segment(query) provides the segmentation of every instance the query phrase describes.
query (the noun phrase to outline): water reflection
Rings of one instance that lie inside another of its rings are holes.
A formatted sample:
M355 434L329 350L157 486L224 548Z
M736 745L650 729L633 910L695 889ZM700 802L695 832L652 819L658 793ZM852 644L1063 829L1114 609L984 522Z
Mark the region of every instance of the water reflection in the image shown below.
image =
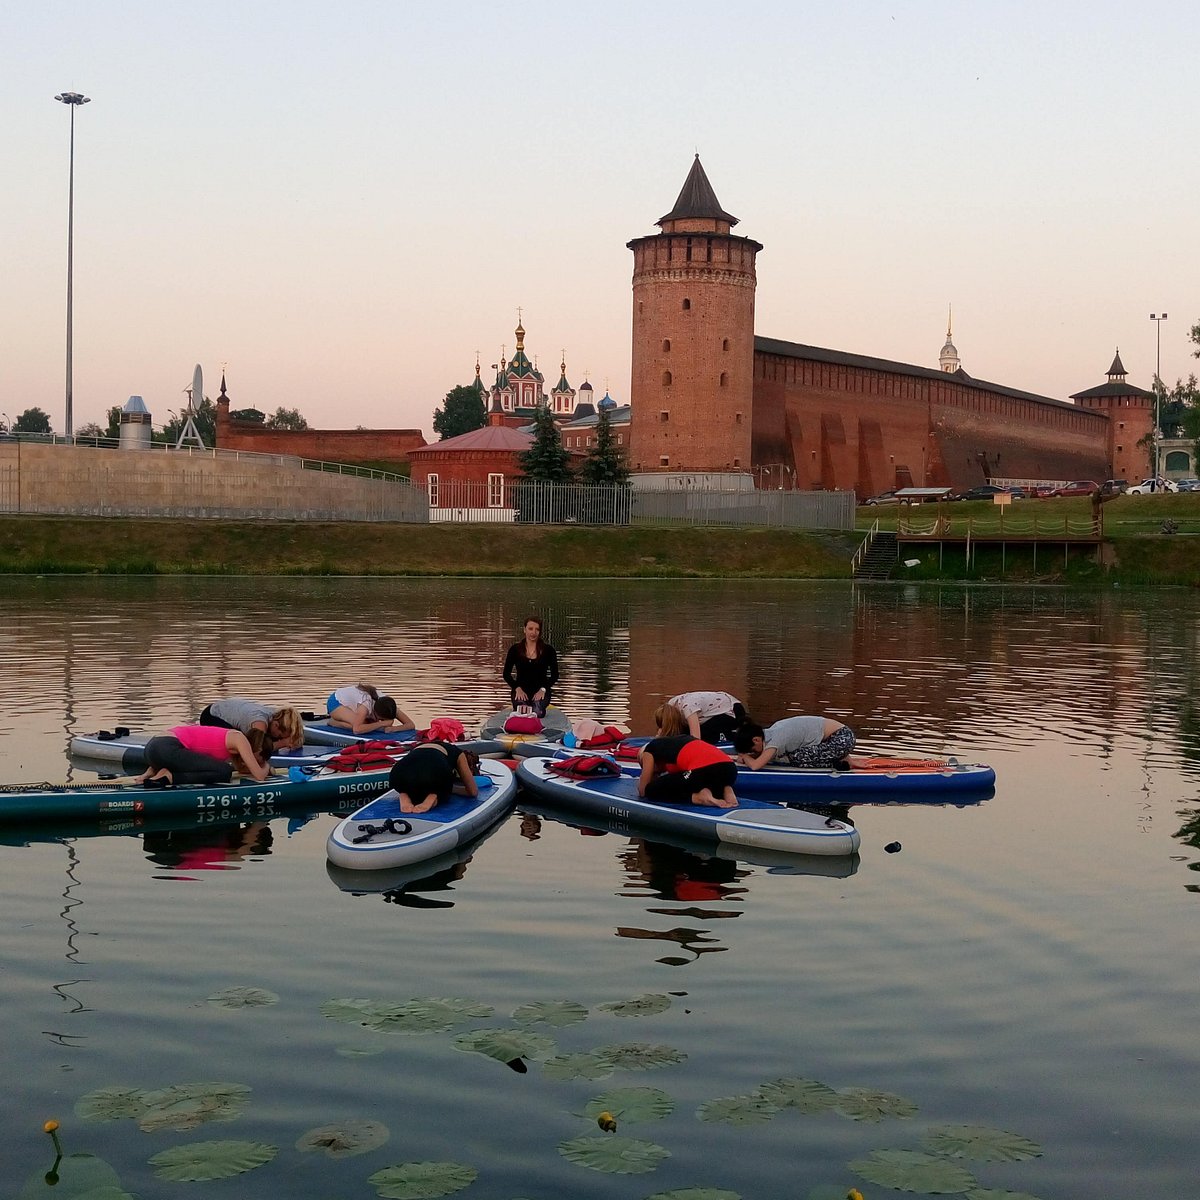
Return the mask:
M234 870L245 860L270 856L274 838L270 823L264 820L249 822L238 821L222 827L178 828L144 833L143 840L146 857L151 863L172 869L173 873L154 875L157 880L195 881L188 872Z

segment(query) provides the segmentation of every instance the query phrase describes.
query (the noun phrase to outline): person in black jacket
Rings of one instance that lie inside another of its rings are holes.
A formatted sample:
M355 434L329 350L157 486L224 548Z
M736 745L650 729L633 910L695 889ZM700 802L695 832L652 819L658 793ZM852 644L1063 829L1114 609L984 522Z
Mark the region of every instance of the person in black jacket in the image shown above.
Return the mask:
M524 622L524 638L509 648L504 662L503 677L510 688L514 707L530 705L539 716L543 716L551 701L552 690L559 677L557 654L553 646L543 639L541 618L530 616Z

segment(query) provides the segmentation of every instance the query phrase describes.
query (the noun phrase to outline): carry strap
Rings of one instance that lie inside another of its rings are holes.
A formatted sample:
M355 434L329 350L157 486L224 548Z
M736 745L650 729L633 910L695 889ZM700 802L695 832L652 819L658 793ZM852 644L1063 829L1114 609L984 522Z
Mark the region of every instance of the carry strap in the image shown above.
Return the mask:
M406 820L399 818L387 818L381 825L377 826L367 823L358 825L360 835L352 839L352 844L360 844L368 841L379 834L388 833L398 836L403 836L412 832L412 825Z

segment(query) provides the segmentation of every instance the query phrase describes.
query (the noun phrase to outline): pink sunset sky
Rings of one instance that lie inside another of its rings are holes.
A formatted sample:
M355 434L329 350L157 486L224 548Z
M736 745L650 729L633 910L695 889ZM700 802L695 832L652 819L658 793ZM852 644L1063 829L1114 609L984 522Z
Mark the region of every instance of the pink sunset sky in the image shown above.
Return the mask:
M632 256L625 246L670 209L696 151L737 232L760 241L756 326L760 335L936 367L950 304L961 363L972 376L1060 399L1101 382L1117 346L1134 384L1152 386L1157 332L1149 313L1169 312L1161 328L1162 373L1168 384L1198 368L1187 333L1200 319L1200 160L1192 144L1200 6L1190 3L925 3L606 5L383 4L107 2L68 6L16 0L0 14L6 186L0 192L4 277L0 410L12 417L36 404L63 430L69 110L53 97L71 89L92 99L75 114L74 421L77 428L140 393L160 425L181 403L197 362L214 397L224 363L234 407L297 407L315 427L419 427L432 438L431 414L447 391L512 351L520 306L528 350L552 384L564 351L569 379L628 400Z

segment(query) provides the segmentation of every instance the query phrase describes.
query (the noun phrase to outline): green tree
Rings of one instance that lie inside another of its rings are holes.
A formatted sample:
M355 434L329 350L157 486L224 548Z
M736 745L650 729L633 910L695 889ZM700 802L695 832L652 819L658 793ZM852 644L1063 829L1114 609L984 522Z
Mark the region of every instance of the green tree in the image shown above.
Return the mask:
M253 407L231 411L229 415L231 420L259 425L263 425L266 419L266 414L256 408Z
M563 444L552 414L547 406L542 405L537 408L534 420L534 440L530 448L519 456L520 464L527 479L541 482L558 483L570 482L572 477L569 454Z
M49 416L39 407L32 407L19 414L13 424L13 433L23 433L50 434L52 430Z
M309 427L306 420L297 408L286 409L280 406L272 415L265 420L265 427L269 429L291 431L306 431Z
M596 440L590 448L580 471L582 482L591 485L622 485L628 483L630 474L622 450L618 445L613 431L608 409L601 408L596 428Z
M433 428L440 440L446 440L485 426L487 419L483 393L473 385L457 385L447 393L442 406L434 411Z

